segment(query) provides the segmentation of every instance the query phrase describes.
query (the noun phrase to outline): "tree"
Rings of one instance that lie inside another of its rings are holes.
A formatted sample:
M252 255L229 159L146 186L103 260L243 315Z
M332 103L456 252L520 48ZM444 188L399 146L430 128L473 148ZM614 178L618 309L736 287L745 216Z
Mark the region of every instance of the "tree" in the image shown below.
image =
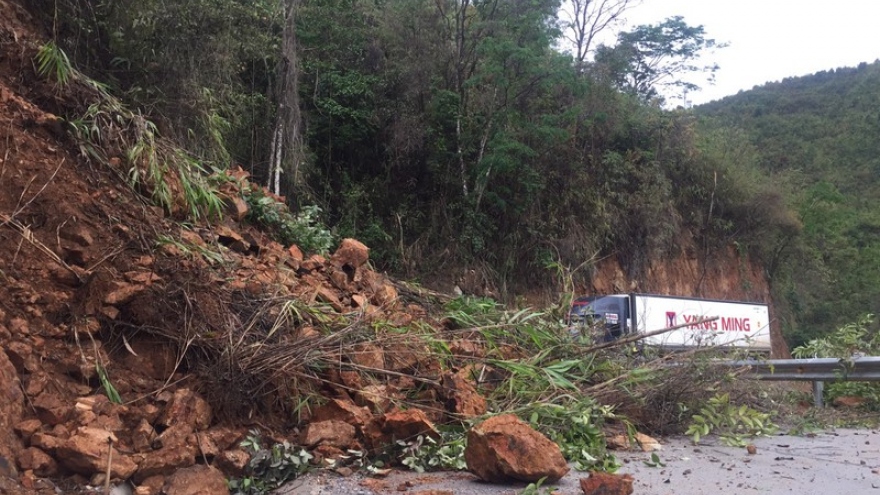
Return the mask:
M602 32L617 24L621 20L624 13L631 8L640 4L642 0L569 0L569 4L563 8L561 17L565 18L564 26L569 33L565 38L574 46L574 56L578 66L582 66L593 45L595 38Z
M277 72L279 79L276 98L277 102L276 121L271 143L268 188L275 194L281 195L281 176L284 172L289 175L288 183L292 189L299 180L299 168L305 156L302 135L298 92L299 88L299 69L296 30L296 15L299 5L299 0L284 0L284 24L282 45Z
M645 102L654 100L662 102L661 89L674 88L689 91L698 90L699 86L685 77L691 74L704 73L710 83L714 81L714 75L720 66L714 63L700 65L700 58L707 51L728 46L707 38L703 26L690 26L679 16L673 16L656 25L641 25L630 31L618 34L618 44L612 47L602 46L597 49L596 62L602 73L621 89L635 95Z

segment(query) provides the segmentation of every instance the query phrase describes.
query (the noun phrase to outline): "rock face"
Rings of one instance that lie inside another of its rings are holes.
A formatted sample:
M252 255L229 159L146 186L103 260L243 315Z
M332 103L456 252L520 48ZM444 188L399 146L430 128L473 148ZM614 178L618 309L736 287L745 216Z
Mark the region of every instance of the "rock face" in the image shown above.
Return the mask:
M515 416L508 414L493 417L471 429L468 434L468 443L465 452L465 459L469 470L485 481L494 482L505 482L513 480L532 482L545 478L547 482L555 482L570 470L558 446Z

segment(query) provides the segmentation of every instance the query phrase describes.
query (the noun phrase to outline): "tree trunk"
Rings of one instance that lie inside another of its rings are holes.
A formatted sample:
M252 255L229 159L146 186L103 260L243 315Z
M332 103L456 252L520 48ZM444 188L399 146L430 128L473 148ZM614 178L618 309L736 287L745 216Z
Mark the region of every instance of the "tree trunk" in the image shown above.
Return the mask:
M301 126L301 114L299 106L298 87L299 71L295 22L300 0L283 0L284 24L282 51L277 72L279 77L276 120L270 155L271 160L267 187L275 194L291 195L301 182L300 167L305 157ZM281 174L286 175L286 180L282 183Z

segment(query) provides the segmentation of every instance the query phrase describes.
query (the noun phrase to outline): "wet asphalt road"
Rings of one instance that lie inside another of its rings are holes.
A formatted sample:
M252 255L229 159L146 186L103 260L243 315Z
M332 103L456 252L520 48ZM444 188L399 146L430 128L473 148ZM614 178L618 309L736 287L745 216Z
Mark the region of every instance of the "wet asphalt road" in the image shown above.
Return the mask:
M727 447L711 436L695 446L685 437L662 439L663 449L657 453L664 466L651 467L645 464L652 455L639 452L618 452L617 456L624 464L618 472L631 474L634 478L634 495L715 495L762 494L835 495L880 495L880 430L837 429L806 435L779 435L751 440L758 449L754 455L749 455L745 448ZM385 478L374 479L356 475L344 478L331 473L313 474L289 484L277 492L284 495L306 495L355 494L362 495L416 493L428 490L445 490L458 495L514 495L520 493L526 485L501 485L484 483L467 473L427 473L395 472ZM589 475L573 470L560 481L551 485L559 495L582 495L578 480Z

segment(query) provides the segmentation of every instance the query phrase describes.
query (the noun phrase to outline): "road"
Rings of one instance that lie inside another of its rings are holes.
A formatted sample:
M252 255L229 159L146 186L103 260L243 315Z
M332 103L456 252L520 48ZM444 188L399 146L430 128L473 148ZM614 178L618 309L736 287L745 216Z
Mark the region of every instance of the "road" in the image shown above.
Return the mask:
M663 449L657 453L664 466L651 467L645 464L651 454L622 452L617 455L624 464L618 473L630 473L634 478L634 494L639 495L722 495L757 494L842 495L880 494L880 430L837 429L799 436L783 435L753 439L757 452L752 456L743 448L727 447L711 436L694 446L687 438L679 437L662 439ZM286 495L356 494L360 495L417 493L428 490L445 490L456 495L515 495L522 491L525 485L501 485L482 483L469 473L427 473L395 472L385 478L373 479L357 475L343 478L331 473L313 474L289 484L276 493ZM572 471L553 486L559 495L583 495L578 482L586 473Z

